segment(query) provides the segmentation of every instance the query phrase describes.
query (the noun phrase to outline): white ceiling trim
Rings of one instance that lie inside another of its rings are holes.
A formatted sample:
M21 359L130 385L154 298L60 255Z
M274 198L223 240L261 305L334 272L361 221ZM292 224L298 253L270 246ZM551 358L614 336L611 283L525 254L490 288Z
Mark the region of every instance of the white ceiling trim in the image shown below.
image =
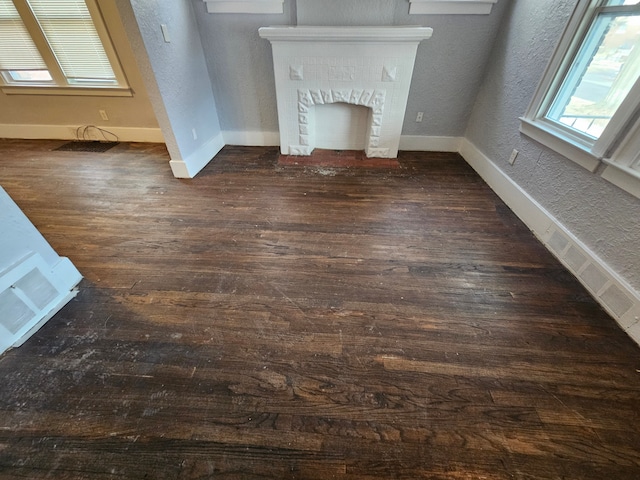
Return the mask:
M282 14L284 0L203 0L206 4L208 13L234 13L257 14Z
M492 7L499 0L410 0L410 14L487 14L491 13Z

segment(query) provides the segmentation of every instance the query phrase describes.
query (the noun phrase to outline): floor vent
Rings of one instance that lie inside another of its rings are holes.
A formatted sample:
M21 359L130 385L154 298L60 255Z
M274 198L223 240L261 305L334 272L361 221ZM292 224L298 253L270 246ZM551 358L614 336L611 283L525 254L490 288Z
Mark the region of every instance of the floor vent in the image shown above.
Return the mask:
M90 141L73 141L64 144L52 150L55 151L70 151L81 152L102 153L107 151L115 146L119 144L119 142L112 142Z
M44 321L46 321L60 304L63 304L75 295L75 291L68 291L64 288L58 288L56 279L51 269L39 254L33 253L17 264L0 273L0 353L11 346L18 346Z
M626 330L639 321L634 310L634 301L629 289L622 284L612 273L601 267L602 262L588 255L587 250L580 246L577 241L558 229L551 227L546 233L545 244L571 272L575 275L590 292Z

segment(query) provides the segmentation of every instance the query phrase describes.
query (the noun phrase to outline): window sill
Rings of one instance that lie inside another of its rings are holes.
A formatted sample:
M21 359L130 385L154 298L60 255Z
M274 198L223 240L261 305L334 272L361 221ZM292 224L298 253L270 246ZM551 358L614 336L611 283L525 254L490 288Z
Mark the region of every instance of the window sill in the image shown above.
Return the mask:
M241 1L233 0L203 0L206 4L208 13L234 13L257 14L283 14L283 0L245 0Z
M410 0L410 14L491 14L492 6L499 0Z
M45 95L68 96L101 96L124 97L133 97L133 91L127 87L91 87L77 86L71 87L49 86L28 86L2 85L0 90L7 95Z
M604 161L607 165L601 176L606 180L640 199L640 172L634 170L630 168L612 162L605 159Z
M521 122L520 127L520 132L547 147L569 159L593 173L601 163L601 160L590 152L587 148L579 144L560 137L556 132L546 128L542 125L531 121L525 118L520 118Z

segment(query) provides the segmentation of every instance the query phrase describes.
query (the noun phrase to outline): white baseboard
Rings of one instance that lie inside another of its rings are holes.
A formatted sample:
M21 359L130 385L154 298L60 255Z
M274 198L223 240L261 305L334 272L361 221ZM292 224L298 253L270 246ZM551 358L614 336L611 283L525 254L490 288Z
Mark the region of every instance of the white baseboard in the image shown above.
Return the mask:
M444 152L458 152L460 148L460 144L462 137L421 136L420 136L405 135L401 136L399 150L406 151L421 151Z
M473 144L464 138L460 145L460 153L474 170L479 174L492 189L533 232L545 246L585 287L594 298L617 322L634 341L640 345L640 294L636 291L618 274L512 180Z
M169 160L173 175L177 178L192 178L214 158L225 145L222 134L218 134L186 158L177 160Z
M247 131L224 131L223 134L224 141L226 145L253 146L280 146L280 137L279 132Z
M63 285L66 290L71 290L75 288L83 278L79 271L77 269L67 257L60 257L59 261L51 267L51 276L59 281L59 285Z
M413 151L458 152L462 137L422 136L418 136L402 135L400 141L400 150ZM280 141L279 132L245 131L224 131L223 134L225 144L230 145L253 146L280 146Z
M41 125L19 124L0 124L0 138L37 139L48 139L71 140L82 139L91 140L107 140L112 141L116 138L106 132L104 137L97 128L110 132L117 136L118 141L129 142L164 143L164 138L160 128L116 127L105 125L96 125L95 128L85 128L85 126L69 125Z

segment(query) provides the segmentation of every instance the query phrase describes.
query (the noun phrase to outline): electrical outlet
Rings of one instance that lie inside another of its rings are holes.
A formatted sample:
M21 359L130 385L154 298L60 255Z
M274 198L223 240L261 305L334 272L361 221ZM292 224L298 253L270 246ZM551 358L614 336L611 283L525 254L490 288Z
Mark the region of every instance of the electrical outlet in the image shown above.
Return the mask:
M424 112L418 112L416 118L416 122L418 123L423 121L423 118Z
M192 128L192 135L194 140L198 140L196 139L198 138L196 128Z
M103 120L108 121L109 119L107 114L105 110L99 110L99 113L102 119Z
M519 153L518 150L514 149L511 154L508 161L511 165L513 165Z

